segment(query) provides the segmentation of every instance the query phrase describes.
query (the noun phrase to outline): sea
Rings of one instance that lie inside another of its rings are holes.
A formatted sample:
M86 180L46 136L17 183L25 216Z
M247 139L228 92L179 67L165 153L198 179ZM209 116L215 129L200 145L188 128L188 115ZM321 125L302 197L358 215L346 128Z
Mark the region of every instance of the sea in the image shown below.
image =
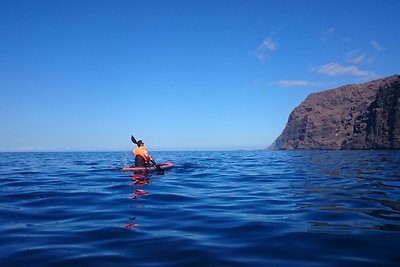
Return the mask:
M170 161L175 165L163 174L125 172L120 168L132 165L133 159L130 151L122 152L62 152L0 153L0 266L236 266L400 266L400 151L189 151L177 152L158 151L151 153L159 163Z

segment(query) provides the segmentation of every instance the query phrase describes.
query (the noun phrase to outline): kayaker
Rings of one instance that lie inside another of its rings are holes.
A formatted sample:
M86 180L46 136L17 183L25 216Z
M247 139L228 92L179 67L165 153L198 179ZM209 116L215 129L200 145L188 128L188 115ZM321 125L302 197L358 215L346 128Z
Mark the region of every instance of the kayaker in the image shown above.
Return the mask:
M150 162L155 166L157 166L155 161L149 153L145 146L144 147L144 142L141 140L140 140L136 142L136 143L138 147L133 150L133 153L135 157L135 167L146 167L150 166Z

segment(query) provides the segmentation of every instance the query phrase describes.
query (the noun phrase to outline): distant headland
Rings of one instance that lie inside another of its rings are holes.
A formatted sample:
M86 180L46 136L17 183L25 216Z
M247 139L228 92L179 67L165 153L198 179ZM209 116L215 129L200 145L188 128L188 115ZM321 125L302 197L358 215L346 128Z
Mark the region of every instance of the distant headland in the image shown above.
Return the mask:
M400 149L400 75L395 75L385 78L355 85L346 85L338 88L311 94L297 107L293 110L283 131L271 146L270 149L292 150L323 149L335 150L368 149Z

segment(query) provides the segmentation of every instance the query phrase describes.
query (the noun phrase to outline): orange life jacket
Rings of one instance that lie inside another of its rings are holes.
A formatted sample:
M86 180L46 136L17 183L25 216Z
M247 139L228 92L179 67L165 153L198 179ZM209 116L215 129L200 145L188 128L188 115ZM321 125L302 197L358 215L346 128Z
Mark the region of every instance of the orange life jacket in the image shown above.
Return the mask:
M136 156L140 155L144 159L146 164L148 164L151 159L151 157L150 157L148 152L145 146L140 146L133 150L133 154Z

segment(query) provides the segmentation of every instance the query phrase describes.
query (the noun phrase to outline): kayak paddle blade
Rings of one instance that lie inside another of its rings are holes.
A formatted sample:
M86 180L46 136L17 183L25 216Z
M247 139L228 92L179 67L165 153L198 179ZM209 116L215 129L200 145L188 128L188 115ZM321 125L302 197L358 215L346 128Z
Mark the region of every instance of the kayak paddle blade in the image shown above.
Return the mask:
M159 165L155 165L156 167L157 176L158 175L164 175L164 171Z

